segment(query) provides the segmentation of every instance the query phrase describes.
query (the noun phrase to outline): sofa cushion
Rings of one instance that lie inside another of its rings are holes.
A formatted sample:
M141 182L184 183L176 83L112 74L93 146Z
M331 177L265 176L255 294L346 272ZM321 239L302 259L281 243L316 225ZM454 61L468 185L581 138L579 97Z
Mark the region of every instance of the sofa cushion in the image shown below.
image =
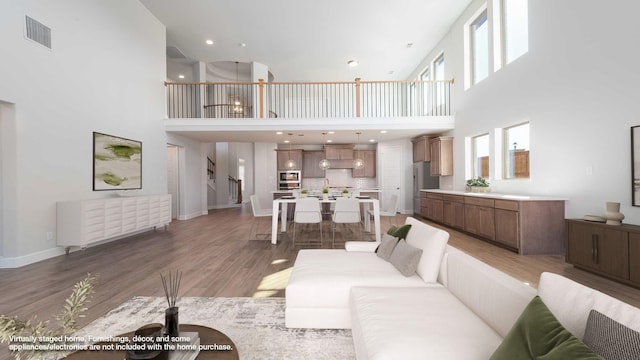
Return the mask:
M540 278L538 289L539 296L564 327L581 340L583 339L589 312L594 309L620 323L636 331L640 331L640 311L634 307L610 296L559 275L551 273L543 273Z
M451 360L486 360L501 342L502 338L444 287L418 288L379 288L369 287L351 289L351 303L352 331L357 359L385 359L422 360L426 359Z
M617 360L640 359L640 333L629 328L595 310L591 310L587 322L584 338L584 343L588 346L595 352L608 360Z
M446 261L447 271L447 286L451 292L503 337L507 334L522 312L536 294L535 289L512 277L465 253L459 252L457 253L449 253Z
M398 227L394 225L389 228L387 232L387 234L391 235L399 239L406 239L407 236L412 226L411 224L405 224L404 226Z
M399 239L388 234L383 234L380 244L376 251L377 256L387 261L388 261L395 248L398 243Z
M405 240L400 240L395 247L388 261L404 276L410 276L415 274L421 256L423 251L419 249L407 244Z
M324 307L337 308L348 308L350 288L355 286L419 287L434 286L442 286L436 283L427 285L418 275L407 277L401 276L396 268L388 262L381 259L373 253L359 252L348 252L343 250L321 249L299 250L287 287L285 299L287 307L320 308Z
M431 283L437 281L440 266L444 252L446 246L449 238L449 233L426 224L411 217L407 217L406 224L412 224L411 231L408 232L406 240L407 244L423 250L416 272L426 282Z
M562 359L603 360L595 353L563 327L537 295L531 301L490 359L491 360L534 359L544 358L551 359Z

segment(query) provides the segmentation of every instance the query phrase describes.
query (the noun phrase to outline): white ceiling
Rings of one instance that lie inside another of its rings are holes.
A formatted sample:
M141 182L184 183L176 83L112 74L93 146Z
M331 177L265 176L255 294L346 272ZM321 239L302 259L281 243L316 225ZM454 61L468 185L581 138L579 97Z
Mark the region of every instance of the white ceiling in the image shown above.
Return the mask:
M205 62L210 70L212 63L229 62L226 64L258 62L267 66L274 81L351 81L357 77L367 80L406 80L448 31L455 20L472 0L330 0L320 1L298 0L180 0L140 0L167 28L167 46L178 47L187 58L180 60L167 59L167 78L177 80L178 73L185 75L184 81L192 81L191 66L196 61ZM347 60L358 59L360 66L348 67ZM204 44L207 39L214 40L214 45ZM240 72L248 72L248 66L241 67Z

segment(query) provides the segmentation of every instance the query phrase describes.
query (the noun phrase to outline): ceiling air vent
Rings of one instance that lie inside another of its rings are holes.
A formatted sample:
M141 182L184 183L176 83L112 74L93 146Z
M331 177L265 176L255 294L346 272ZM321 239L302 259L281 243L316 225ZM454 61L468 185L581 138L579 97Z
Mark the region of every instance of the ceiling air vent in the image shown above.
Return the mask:
M51 49L51 29L43 24L39 22L28 16L25 16L26 23L25 32L27 38L36 42L50 49Z
M187 57L182 53L180 49L174 46L167 46L166 49L166 54L168 58L177 59L183 59Z

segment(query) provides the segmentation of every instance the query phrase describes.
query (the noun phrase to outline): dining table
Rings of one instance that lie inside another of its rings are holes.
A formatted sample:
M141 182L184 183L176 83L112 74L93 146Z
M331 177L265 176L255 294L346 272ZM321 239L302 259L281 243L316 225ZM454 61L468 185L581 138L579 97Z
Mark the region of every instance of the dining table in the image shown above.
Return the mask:
M371 232L371 222L367 210L371 205L373 208L375 238L376 242L381 242L380 221L380 209L379 200L365 196L358 197L359 202L365 206L364 217L364 223L365 231ZM280 209L281 227L281 232L286 232L287 228L287 212L288 204L296 202L296 198L292 196L286 196L273 200L273 214L278 214ZM271 244L277 244L278 226L278 216L272 216L272 221ZM331 197L329 198L319 198L319 202L331 204L336 202L336 197Z

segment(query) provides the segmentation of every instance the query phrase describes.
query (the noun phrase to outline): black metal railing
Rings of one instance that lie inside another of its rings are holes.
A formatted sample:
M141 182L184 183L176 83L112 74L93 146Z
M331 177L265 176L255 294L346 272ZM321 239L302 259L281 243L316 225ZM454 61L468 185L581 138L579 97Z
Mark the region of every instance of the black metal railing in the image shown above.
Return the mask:
M297 83L292 82L222 83L165 83L167 90L167 117L172 118L305 118L372 117L439 116L451 116L451 87L454 80L432 81L363 81L357 79L351 82Z

